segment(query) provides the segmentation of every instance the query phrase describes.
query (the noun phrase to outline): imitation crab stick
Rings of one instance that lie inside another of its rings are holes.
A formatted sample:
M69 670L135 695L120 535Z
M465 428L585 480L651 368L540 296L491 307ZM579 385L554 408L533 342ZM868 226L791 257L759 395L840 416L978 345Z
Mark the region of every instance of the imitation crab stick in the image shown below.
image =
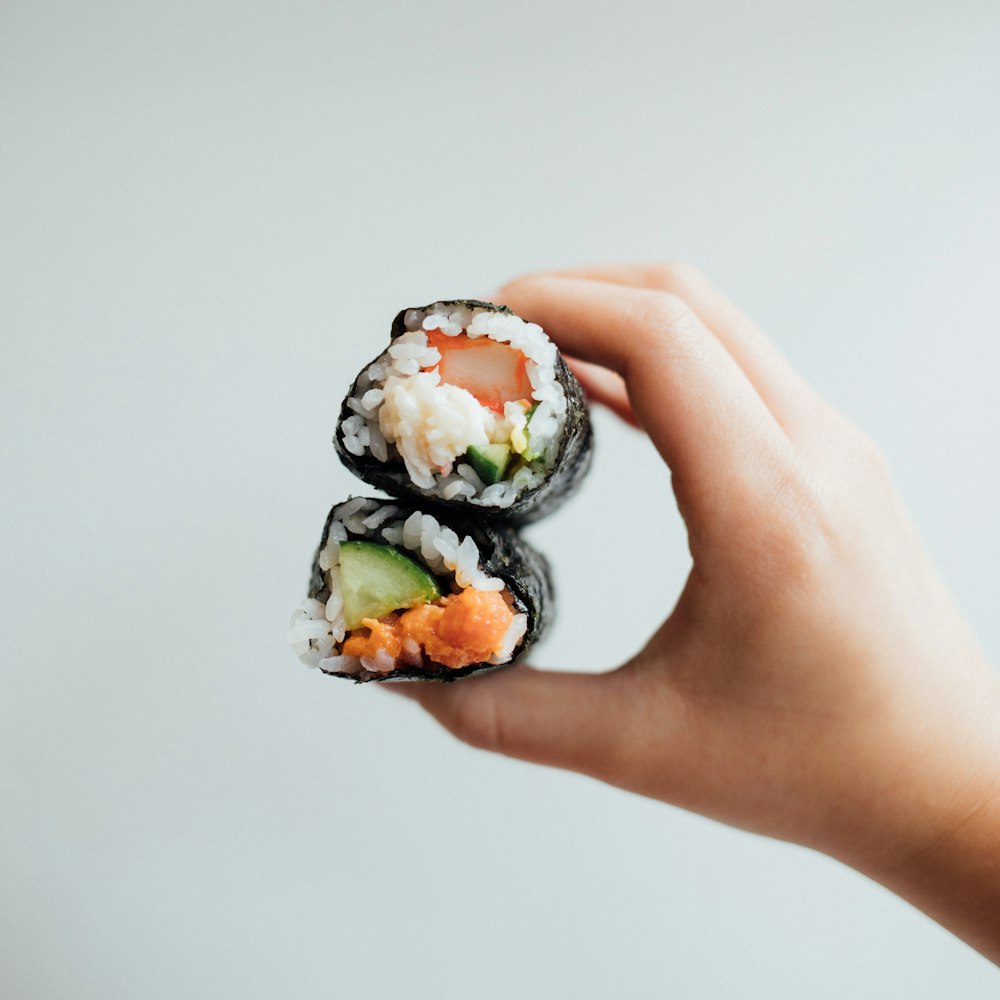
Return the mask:
M473 339L464 334L450 336L437 329L427 332L428 346L435 348L440 354L440 361L436 366L442 381L468 391L484 406L503 415L505 402L531 399L532 386L526 370L526 358L519 350L486 337Z

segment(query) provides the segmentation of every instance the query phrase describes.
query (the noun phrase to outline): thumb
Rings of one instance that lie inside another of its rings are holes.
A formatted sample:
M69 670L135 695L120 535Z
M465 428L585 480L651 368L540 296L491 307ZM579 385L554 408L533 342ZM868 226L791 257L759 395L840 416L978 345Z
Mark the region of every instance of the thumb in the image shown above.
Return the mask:
M627 748L629 728L627 689L622 672L588 674L541 671L528 667L515 667L449 684L415 683L385 685L385 689L403 694L415 700L455 736L473 746L525 760L575 770L611 781Z

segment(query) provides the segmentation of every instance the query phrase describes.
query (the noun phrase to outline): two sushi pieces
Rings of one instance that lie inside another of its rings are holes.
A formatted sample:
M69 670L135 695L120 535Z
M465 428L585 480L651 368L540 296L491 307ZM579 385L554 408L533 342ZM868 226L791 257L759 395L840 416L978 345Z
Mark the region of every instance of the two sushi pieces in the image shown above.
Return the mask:
M393 324L389 346L360 373L344 400L334 441L340 457L357 476L399 499L356 498L335 506L328 517L313 566L308 597L293 615L289 639L303 663L357 681L415 678L452 679L514 662L539 636L551 613L551 588L546 560L518 536L513 527L549 514L578 484L589 466L592 433L581 388L540 327L527 323L502 306L463 299L402 311Z

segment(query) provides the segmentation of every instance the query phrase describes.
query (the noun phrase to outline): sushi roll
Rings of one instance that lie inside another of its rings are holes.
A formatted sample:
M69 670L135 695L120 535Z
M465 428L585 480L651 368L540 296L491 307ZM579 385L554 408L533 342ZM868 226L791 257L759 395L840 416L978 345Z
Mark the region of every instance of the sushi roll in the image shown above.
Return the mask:
M592 433L582 388L539 325L526 322L505 307L474 300L452 300L399 312L392 326L390 344L355 380L342 406L334 440L339 455L351 471L372 486L419 503L527 523L549 513L578 486L590 464Z
M551 611L551 587L546 560L505 525L438 517L411 505L378 499L352 498L330 510L314 561L307 599L293 612L288 639L303 663L329 674L361 682L408 678L451 680L477 672L510 664L538 638Z

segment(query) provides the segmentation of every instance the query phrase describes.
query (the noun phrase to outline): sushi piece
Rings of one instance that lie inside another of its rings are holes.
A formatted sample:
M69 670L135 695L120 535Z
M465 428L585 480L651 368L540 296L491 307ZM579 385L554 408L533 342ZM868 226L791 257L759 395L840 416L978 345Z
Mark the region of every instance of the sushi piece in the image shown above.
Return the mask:
M549 513L576 488L589 467L593 434L581 386L540 326L522 320L505 307L474 300L453 300L401 311L392 325L390 345L356 379L343 403L334 439L340 457L352 472L376 488L421 503L526 523Z
M539 637L551 612L551 587L546 560L506 525L477 523L457 517L439 518L411 505L379 499L353 498L331 509L314 561L307 599L293 612L288 639L302 662L323 672L361 682L406 678L450 680L513 663Z

